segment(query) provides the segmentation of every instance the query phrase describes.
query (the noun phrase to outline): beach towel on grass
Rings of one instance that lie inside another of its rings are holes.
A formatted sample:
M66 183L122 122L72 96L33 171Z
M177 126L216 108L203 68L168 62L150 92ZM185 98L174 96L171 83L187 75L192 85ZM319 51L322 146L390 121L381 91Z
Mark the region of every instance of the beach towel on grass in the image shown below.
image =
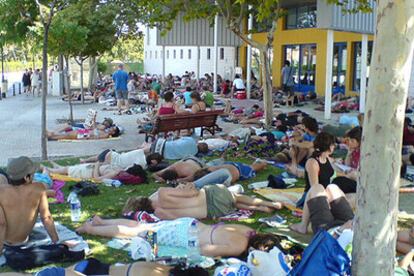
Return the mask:
M304 188L279 189L274 189L264 188L265 189L261 189L255 190L256 193L274 202L280 202L284 204L287 208L292 210L296 210L295 206L297 201L303 196Z
M250 210L240 209L235 212L225 216L219 218L219 220L224 221L238 221L245 220L249 218L253 215L254 212Z

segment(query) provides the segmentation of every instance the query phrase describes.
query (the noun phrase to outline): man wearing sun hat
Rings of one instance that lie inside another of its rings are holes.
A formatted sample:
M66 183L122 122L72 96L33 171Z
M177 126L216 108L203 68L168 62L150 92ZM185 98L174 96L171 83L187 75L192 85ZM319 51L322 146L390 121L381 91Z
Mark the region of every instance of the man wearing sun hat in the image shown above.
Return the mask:
M11 159L8 163L7 170L10 185L0 186L0 253L5 246L6 251L5 255L7 260L7 251L11 251L25 244L28 240L29 235L32 231L38 215L40 216L41 220L53 243L57 243L59 239L55 227L53 219L50 212L45 188L43 184L32 182L36 167L30 158L23 156Z

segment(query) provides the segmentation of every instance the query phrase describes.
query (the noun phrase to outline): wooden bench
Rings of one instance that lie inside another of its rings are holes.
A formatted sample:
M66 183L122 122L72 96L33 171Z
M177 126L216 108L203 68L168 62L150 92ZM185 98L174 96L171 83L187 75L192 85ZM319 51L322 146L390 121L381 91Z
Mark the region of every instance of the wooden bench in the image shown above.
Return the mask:
M205 130L209 132L213 135L219 128L217 124L217 116L222 115L224 110L215 110L213 111L207 111L195 113L183 113L179 114L167 115L158 116L155 121L152 131L146 133L145 140L146 142L150 136L153 140L159 133L164 133L164 135L171 131L190 129L201 127L201 138Z

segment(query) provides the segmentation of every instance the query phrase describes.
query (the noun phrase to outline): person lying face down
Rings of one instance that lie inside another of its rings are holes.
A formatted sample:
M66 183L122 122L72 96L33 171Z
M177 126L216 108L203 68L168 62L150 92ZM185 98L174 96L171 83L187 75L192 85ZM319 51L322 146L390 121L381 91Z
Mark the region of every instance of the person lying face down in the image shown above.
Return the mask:
M205 166L203 161L195 157L187 157L177 162L158 172L153 175L156 180L161 182L170 181L186 182L194 180L194 174L199 170Z
M193 183L179 184L176 188L162 187L155 193L149 197L138 197L129 199L122 213L141 211L145 211L149 213L154 213L159 219L173 219L183 217L191 217L199 219L208 218L215 218L227 215L234 212L237 208L242 209L256 210L269 213L282 208L282 204L278 202L271 202L251 197L230 192L224 185L208 185L199 190L197 190Z

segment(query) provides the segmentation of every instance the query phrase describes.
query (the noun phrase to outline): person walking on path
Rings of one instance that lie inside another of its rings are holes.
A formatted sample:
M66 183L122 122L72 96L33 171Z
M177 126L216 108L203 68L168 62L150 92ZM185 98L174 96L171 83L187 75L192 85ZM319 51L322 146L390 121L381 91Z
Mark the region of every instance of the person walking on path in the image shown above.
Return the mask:
M129 110L128 95L127 83L129 78L128 73L123 70L124 68L123 64L119 64L121 65L118 65L118 69L115 73L114 71L113 77L112 77L115 84L115 90L117 102L118 112L120 116L122 113L122 107L125 106L125 110L127 111Z
M40 95L40 73L39 69L36 69L31 76L31 80L32 90L33 96L35 96L36 90L39 97Z
M22 79L23 87L23 91L27 96L30 92L31 80L31 75L27 68L24 73Z

